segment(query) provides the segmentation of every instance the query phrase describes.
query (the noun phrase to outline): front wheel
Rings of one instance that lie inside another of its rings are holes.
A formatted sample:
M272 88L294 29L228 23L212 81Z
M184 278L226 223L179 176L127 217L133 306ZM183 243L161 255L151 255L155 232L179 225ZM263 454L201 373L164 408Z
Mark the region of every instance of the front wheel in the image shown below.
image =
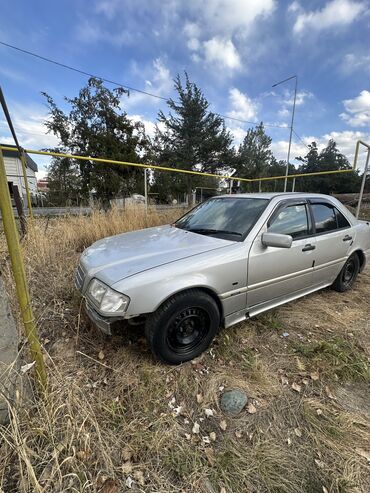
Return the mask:
M152 314L147 318L145 331L148 342L154 355L163 362L171 364L178 364L195 358L208 348L218 330L220 323L220 313L216 301L209 295L200 289L193 289L176 294L165 302Z
M339 292L344 292L351 289L359 273L360 269L360 261L358 255L354 252L347 260L336 279L332 285L333 289Z

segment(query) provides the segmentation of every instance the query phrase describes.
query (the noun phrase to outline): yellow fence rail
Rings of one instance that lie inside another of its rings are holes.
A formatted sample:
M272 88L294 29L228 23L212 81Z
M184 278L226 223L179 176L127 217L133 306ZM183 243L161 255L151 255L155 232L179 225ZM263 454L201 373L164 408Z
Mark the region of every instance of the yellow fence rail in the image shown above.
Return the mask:
M248 182L254 182L286 179L285 175L254 178L247 178L202 172L162 166L153 164L136 163L89 156L83 156L74 154L53 152L49 151L42 151L29 149L25 149L25 153L54 157L60 157L86 161L92 161L97 163L118 165L123 166L128 166L140 168L179 173L209 177L213 177L219 179L231 179L235 181ZM317 176L351 172L355 170L355 166L350 169L334 170L305 173L297 173L288 175L288 178L297 178L307 176ZM5 150L13 150L15 149L5 146L0 146L0 149Z

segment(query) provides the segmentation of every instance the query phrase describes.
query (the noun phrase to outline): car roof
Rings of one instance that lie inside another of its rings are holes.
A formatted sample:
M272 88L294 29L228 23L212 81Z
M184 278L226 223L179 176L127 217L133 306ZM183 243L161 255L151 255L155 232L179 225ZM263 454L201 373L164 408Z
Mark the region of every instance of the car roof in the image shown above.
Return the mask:
M279 197L286 199L291 198L327 198L331 196L323 194L314 193L296 192L274 192L264 193L250 193L228 194L217 196L220 197L249 198L257 198L266 199L270 200L274 198Z

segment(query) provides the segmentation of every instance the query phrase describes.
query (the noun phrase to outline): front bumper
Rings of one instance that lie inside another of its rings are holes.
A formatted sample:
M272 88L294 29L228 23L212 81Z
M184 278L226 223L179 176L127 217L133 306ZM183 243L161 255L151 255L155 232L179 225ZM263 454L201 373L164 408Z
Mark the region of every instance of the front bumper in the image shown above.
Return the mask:
M118 321L122 321L124 317L103 317L90 305L85 298L85 310L89 318L93 323L97 327L106 334L111 335L112 333L112 325Z

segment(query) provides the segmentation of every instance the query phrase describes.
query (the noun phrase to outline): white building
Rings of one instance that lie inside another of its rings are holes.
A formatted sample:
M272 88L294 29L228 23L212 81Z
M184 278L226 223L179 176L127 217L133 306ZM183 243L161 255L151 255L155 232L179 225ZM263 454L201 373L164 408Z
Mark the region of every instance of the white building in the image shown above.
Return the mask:
M19 194L23 199L23 203L26 208L27 204L27 201L25 185L23 176L22 165L17 148L14 146L6 144L0 144L5 146L14 148L14 151L6 150L2 150L3 153L7 178L8 183L14 186L18 186ZM26 154L27 168L26 167L27 175L27 179L31 196L35 200L37 193L37 184L36 173L38 169L37 165L28 154Z

